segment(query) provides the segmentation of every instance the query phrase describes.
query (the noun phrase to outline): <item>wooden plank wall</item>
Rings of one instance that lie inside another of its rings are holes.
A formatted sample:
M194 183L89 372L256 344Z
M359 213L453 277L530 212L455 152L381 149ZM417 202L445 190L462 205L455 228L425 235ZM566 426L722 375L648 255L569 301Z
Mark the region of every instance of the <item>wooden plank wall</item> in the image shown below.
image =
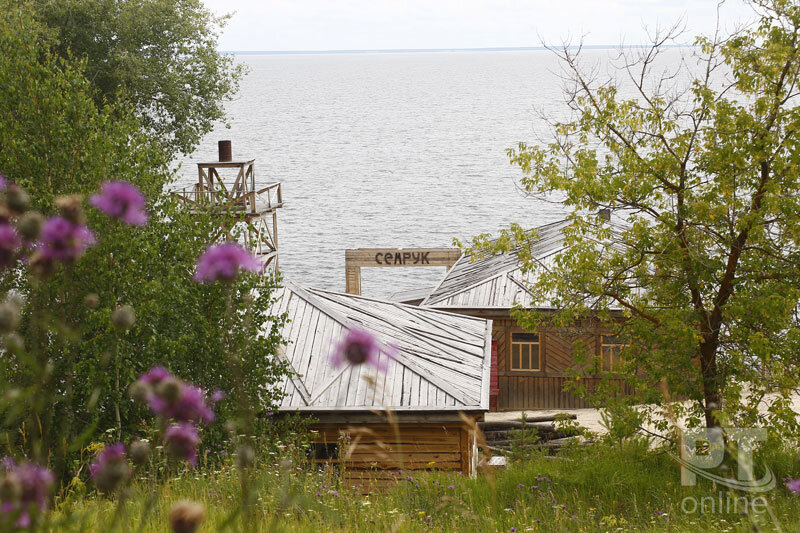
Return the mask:
M442 423L400 423L397 433L390 424L360 424L351 426L332 424L320 424L313 427L317 432L313 441L317 443L339 444L339 461L332 462L338 464L344 481L351 485L374 486L404 480L408 474L402 471L440 470L461 472L466 475L473 475L474 452L474 436L465 424L454 422Z
M554 330L542 329L540 349L543 354L545 372L519 372L510 370L510 332L519 329L513 319L504 317L493 317L493 341L497 343L498 350L497 369L499 390L498 401L498 410L569 409L593 407L582 398L563 390L568 378L564 374L573 363L573 342L578 338L586 344L588 350L593 353L598 350L599 335L589 331L576 337L567 337L560 335ZM589 390L600 384L600 378L587 377L580 380ZM632 393L632 389L620 381L626 394Z

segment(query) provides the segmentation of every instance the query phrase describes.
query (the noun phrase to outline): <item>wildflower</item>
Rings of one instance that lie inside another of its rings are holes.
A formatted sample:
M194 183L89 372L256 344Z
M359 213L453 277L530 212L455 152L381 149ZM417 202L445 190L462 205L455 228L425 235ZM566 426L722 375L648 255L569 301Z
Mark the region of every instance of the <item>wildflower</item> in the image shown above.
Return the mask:
M539 486L537 485L531 485L530 489L535 490L539 488Z
M16 230L12 225L3 222L0 226L0 268L5 268L12 264L15 258L21 242Z
M511 527L510 530L511 533L516 533L517 529L515 527Z
M89 203L110 217L119 219L125 223L131 225L142 226L147 223L147 214L145 210L145 198L138 188L131 184L123 181L111 181L103 184L99 193L90 197Z
M666 514L664 511L660 510L657 510L653 512L654 516L658 517L662 516Z
M450 485L449 484L448 489L455 489L455 485Z
M158 366L152 368L146 373L139 377L139 381L150 385L154 385L168 378L172 377L172 375L166 368Z
M189 423L184 422L170 426L165 432L164 439L167 451L172 455L187 461L194 466L196 463L197 452L196 447L200 440L195 426Z
M330 357L332 365L337 368L346 363L354 366L358 366L365 363L370 364L382 371L386 371L388 365L380 357L380 347L377 338L369 332L361 329L350 328L345 337L332 352Z
M23 213L27 211L30 205L30 198L26 191L17 185L15 184L10 184L5 187L6 197L6 202L10 210L19 213Z
M121 443L116 443L105 447L97 456L94 463L90 467L90 477L101 492L112 492L122 483L127 480L130 475L130 468L126 457L125 446Z
M521 483L519 483L518 486L518 488L525 488L525 484Z
M111 323L117 328L121 330L128 330L135 324L135 310L129 305L122 305L115 309L111 316Z
M800 478L799 478L795 480L788 479L786 482L786 486L789 490L790 491L797 495L800 495Z
M129 451L131 458L136 465L142 465L148 460L150 452L150 443L146 440L136 440L130 444Z
M82 202L83 200L81 195L65 195L56 198L54 202L60 213L67 220L75 224L85 224L86 218L82 206Z
M204 508L201 504L186 500L175 503L170 512L169 519L172 530L176 533L192 533L196 531L205 517L205 512Z
M146 400L151 410L160 416L182 422L207 423L213 422L215 418L213 411L206 400L205 394L200 388L183 383L172 375L169 371L162 367L154 367L135 382L131 387L130 393L136 400ZM220 397L221 391L211 396L211 401Z
M38 238L40 234L45 221L44 217L40 213L33 211L29 211L20 218L17 225L20 235L28 242L33 242Z
M195 281L212 283L219 280L228 281L234 279L241 269L257 273L261 268L261 263L239 244L230 242L209 247L200 257L197 262L197 269L194 277Z
M73 262L85 253L86 249L95 243L95 237L91 230L83 225L74 223L61 216L53 216L46 221L42 229L37 250L37 254L47 261Z
M16 527L26 528L30 526L32 522L30 511L32 507L41 512L47 511L48 498L50 490L54 482L54 476L48 469L31 463L16 464L13 459L7 458L2 461L5 471L0 487L0 497L2 504L0 511L8 517L13 516L17 518Z
M216 390L211 396L210 400L212 403L216 403L222 400L226 397L226 395L223 391L219 390Z

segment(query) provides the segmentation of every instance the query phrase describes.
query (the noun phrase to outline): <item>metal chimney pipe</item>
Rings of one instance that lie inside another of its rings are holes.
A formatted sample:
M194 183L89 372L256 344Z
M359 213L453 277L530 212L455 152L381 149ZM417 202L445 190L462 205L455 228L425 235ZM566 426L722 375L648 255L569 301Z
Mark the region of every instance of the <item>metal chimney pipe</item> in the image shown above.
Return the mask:
M232 146L230 140L220 140L218 142L219 162L228 162L232 161Z

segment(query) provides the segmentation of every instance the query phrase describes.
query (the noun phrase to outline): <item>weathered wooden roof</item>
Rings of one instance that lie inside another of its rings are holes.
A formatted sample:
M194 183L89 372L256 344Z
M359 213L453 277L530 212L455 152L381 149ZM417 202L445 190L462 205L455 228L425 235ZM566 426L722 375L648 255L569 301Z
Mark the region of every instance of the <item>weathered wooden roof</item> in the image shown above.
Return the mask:
M505 254L500 254L474 260L471 256L463 255L421 305L441 309L510 309L516 304L526 307L547 307L543 302L534 302L524 283L530 281L531 274L523 274L517 253L513 251ZM563 230L569 223L568 219L538 227L538 239L532 244L531 253L534 260L545 265L559 252L563 249Z
M300 287L286 282L284 287L278 291L272 314L288 314L281 334L288 341L281 354L296 374L279 385L285 394L280 411L359 411L389 409L399 411L488 411L491 340L491 321L358 296ZM368 365L335 369L330 363L330 354L349 327L359 327L375 334L384 348L380 356L389 365L385 374Z
M388 299L389 301L409 304L418 304L423 300L433 291L434 287L425 287L423 288L418 288L398 291L390 295Z

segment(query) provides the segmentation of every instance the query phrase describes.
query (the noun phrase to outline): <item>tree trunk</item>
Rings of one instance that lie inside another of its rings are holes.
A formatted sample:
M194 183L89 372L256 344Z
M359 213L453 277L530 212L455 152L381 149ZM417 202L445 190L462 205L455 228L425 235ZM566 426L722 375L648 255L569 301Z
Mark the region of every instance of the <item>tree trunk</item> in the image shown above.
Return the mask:
M701 354L701 369L703 384L703 395L704 403L703 407L708 428L716 427L720 427L720 423L716 416L713 412L717 410L721 407L720 400L721 399L719 378L716 361L716 354L717 348L716 343L709 341L702 343L700 348Z

